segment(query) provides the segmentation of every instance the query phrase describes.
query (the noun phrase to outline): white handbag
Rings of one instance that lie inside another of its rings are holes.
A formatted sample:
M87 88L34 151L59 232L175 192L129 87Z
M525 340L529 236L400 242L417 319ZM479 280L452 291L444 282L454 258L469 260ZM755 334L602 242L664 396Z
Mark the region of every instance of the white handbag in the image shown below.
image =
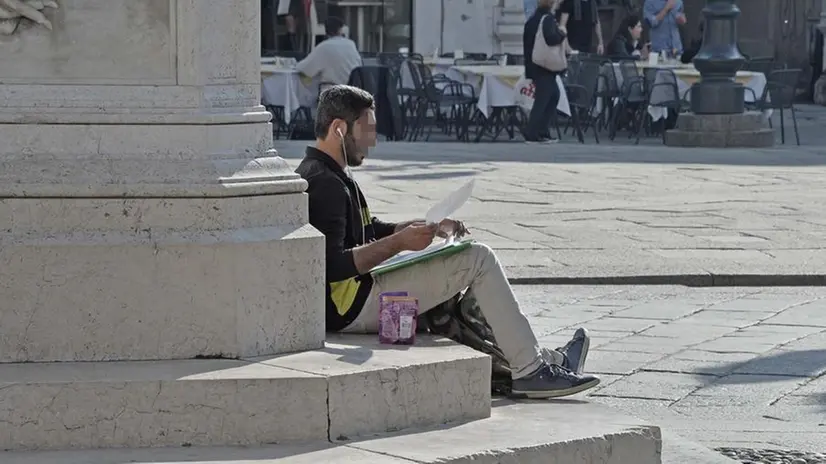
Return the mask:
M544 15L540 21L535 38L534 46L531 58L536 65L553 72L561 72L567 69L566 45L567 39L558 45L551 46L547 44L543 31L543 25L545 20L554 20L553 18L548 19L548 15Z

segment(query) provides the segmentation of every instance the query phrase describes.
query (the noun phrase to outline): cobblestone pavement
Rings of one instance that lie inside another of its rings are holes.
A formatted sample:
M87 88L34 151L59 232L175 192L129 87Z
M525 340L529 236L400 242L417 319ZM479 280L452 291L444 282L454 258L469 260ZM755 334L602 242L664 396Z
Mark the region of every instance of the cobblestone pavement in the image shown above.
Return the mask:
M826 150L818 147L780 148L765 150L709 150L617 145L555 145L428 143L380 143L365 165L353 172L369 198L373 212L391 220L421 216L433 204L470 177L477 179L473 197L456 216L467 220L476 237L494 247L513 278L547 278L541 283L558 283L575 277L586 283L589 278L630 277L634 283L652 283L640 280L640 276L667 276L657 283L710 284L734 275L785 276L809 276L808 283L826 284L825 214L822 202L826 194ZM275 141L278 151L295 167L307 142Z
M600 374L604 382L589 396L594 401L601 402L661 426L681 436L712 448L789 449L826 454L826 288L691 288L675 286L515 286L516 292L541 342L550 348L565 343L576 327L585 326L591 331L592 341L586 370Z

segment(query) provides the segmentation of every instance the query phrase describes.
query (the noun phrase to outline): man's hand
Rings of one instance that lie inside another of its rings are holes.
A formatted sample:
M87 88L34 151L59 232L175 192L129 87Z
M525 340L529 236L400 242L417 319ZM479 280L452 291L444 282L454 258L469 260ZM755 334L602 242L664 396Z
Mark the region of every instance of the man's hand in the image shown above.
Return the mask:
M601 42L597 47L597 54L599 55L603 55L604 53L604 46Z
M676 18L676 22L680 25L682 25L686 24L687 20L686 16L683 14L679 14Z
M457 220L449 219L444 219L439 225L439 230L438 235L443 238L446 238L452 235L458 238L463 237L469 233L466 227L463 222Z
M665 6L665 10L668 11L672 10L673 9L677 6L677 0L668 0L668 1Z
M396 238L403 250L415 251L419 251L425 248L431 244L436 235L439 230L439 224L428 225L421 223L415 223L406 227L396 234Z

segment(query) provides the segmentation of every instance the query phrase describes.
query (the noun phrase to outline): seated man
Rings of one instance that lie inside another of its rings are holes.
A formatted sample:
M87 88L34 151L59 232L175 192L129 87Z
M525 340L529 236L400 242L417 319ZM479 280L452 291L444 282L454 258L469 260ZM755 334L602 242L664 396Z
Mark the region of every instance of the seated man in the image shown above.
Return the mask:
M391 291L405 291L419 300L420 308L425 311L449 300L461 291L470 289L511 368L513 394L518 397L547 398L571 395L596 386L600 382L596 376L581 374L587 354L589 340L585 329L578 330L573 340L559 350L542 350L515 297L494 252L483 244L474 244L466 250L449 256L436 258L393 272L374 277L369 273L372 268L402 251L423 249L429 245L440 230L462 234L467 231L460 222L446 219L441 225L427 225L422 220L396 224L384 222L372 217L363 194L347 169L361 165L376 140L374 101L369 93L350 86L338 85L321 92L315 126L316 147L309 147L297 171L308 183L310 223L326 236L327 330L351 333L374 333L378 330L379 294Z
M362 65L362 58L354 42L346 37L346 29L344 24L339 18L329 17L325 23L326 31L328 38L315 47L310 54L296 65L296 70L309 77L320 77L321 82L327 84L347 84L353 70Z

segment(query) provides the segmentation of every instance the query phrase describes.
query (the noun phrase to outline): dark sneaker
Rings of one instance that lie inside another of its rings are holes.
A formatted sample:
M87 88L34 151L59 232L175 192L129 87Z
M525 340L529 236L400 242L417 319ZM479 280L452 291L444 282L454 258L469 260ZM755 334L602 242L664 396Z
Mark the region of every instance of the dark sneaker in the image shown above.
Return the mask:
M532 374L523 378L512 380L512 397L518 398L543 399L562 397L576 394L594 387L600 383L600 379L592 375L574 373L560 366L545 364Z
M588 332L585 328L578 328L575 332L572 339L565 345L556 349L556 350L564 355L565 360L562 366L575 373L580 374L584 371L584 367L590 344L590 338Z

